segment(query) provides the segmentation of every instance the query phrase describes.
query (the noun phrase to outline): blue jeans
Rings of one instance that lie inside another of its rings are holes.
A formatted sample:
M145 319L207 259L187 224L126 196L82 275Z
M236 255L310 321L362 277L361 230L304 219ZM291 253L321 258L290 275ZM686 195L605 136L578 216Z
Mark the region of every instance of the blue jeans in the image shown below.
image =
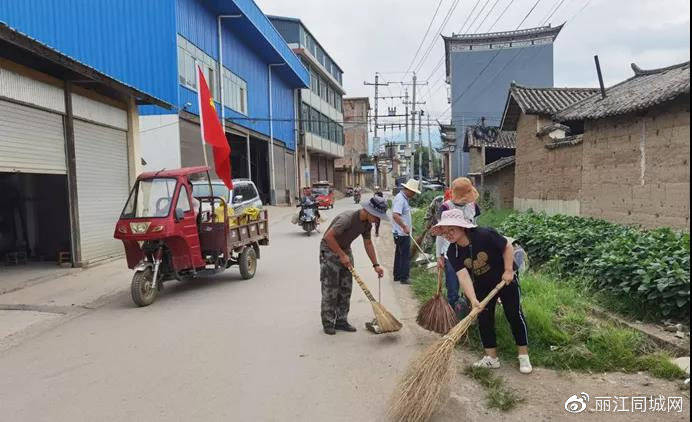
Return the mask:
M445 259L445 277L447 293L448 301L451 306L455 305L459 299L459 283L457 275L452 266L449 260Z
M395 256L393 274L395 281L408 281L409 277L410 263L410 254L411 240L409 236L400 236L394 233L395 251Z

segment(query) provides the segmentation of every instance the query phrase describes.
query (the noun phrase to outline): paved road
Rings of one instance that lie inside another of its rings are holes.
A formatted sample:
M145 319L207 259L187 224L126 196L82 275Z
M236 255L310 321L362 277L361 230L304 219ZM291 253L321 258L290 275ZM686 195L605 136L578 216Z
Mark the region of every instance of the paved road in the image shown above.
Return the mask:
M120 421L193 420L286 421L292 420L367 421L382 420L386 400L415 347L414 337L406 326L399 334L375 336L360 328L373 314L361 291L354 284L351 321L360 331L327 336L322 333L319 315L320 292L317 251L321 235L307 237L285 216L271 227L271 245L263 249L256 278L243 282L236 268L203 281L168 283L155 304L145 308L134 308L128 290L129 271L122 271L123 291L105 304L0 354L0 419L15 421ZM376 292L376 279L359 240L354 249L356 268ZM401 313L389 278L383 280L383 304L397 316ZM328 219L344 209L356 209L351 200L341 200L334 210L323 212Z

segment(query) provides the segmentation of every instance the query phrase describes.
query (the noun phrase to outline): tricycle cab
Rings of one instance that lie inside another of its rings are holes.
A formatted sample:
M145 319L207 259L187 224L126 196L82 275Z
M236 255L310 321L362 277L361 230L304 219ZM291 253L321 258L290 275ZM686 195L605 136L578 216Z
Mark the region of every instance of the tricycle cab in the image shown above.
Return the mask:
M136 268L157 245L165 244L170 262L166 263L176 272L205 267L201 251L198 229L198 201L192 197L192 187L188 176L207 171L206 166L172 170L143 173L137 179L126 204L116 225L114 237L123 241L129 268Z

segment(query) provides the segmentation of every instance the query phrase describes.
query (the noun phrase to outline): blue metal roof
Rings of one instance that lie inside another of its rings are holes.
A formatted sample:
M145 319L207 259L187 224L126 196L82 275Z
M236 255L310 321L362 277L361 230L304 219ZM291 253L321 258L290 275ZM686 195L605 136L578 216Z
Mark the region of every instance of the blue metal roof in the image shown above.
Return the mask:
M306 88L310 86L310 75L308 71L267 17L260 9L253 0L208 0L207 4L219 14L225 15L242 14L242 18L233 21L233 25L238 26L248 42L258 48L258 54L268 62L287 65L276 68L275 72L281 74L297 88Z

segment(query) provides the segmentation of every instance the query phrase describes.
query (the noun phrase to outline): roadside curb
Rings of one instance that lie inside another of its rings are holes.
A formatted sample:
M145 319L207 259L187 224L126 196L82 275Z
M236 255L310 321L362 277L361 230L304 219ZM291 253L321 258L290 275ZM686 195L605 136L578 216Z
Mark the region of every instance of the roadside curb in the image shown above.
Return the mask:
M690 346L689 339L685 340L680 340L671 335L666 335L669 334L664 332L658 333L659 329L652 327L648 327L648 324L643 324L631 322L617 316L611 314L600 308L593 307L591 311L594 315L600 318L614 323L618 325L632 329L644 335L652 341L663 348L675 354L676 357L685 356L689 356Z

